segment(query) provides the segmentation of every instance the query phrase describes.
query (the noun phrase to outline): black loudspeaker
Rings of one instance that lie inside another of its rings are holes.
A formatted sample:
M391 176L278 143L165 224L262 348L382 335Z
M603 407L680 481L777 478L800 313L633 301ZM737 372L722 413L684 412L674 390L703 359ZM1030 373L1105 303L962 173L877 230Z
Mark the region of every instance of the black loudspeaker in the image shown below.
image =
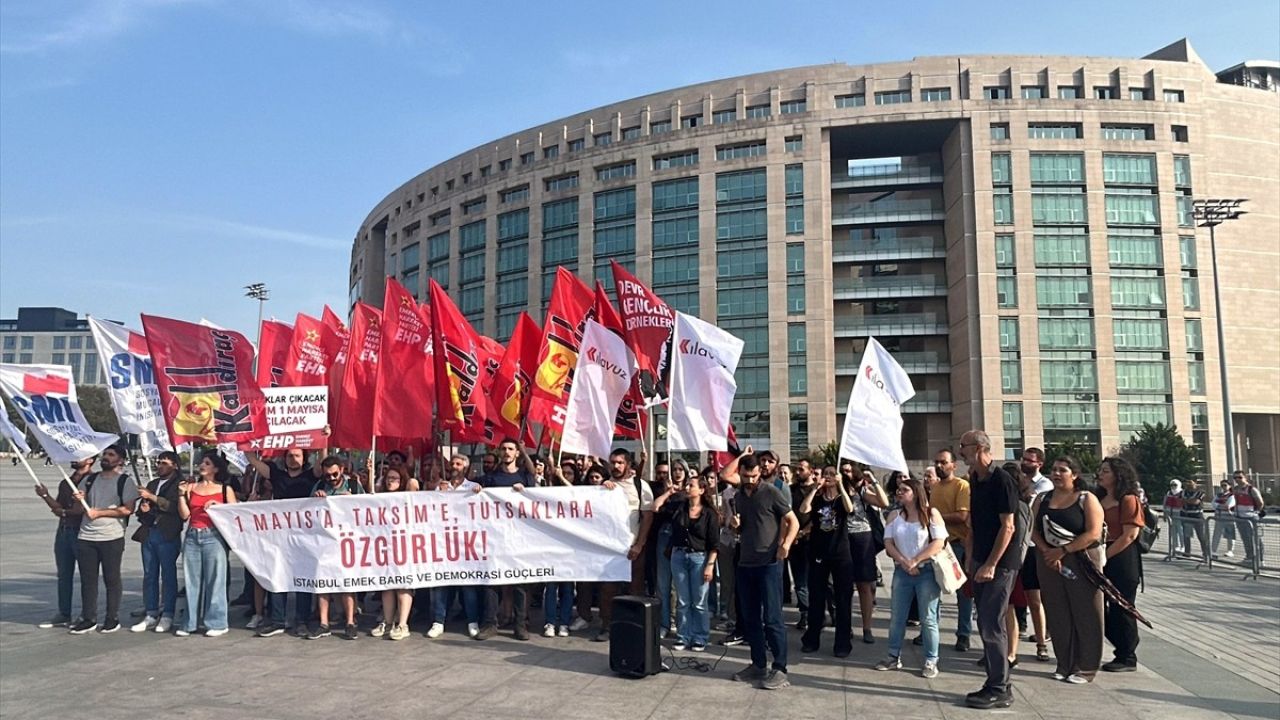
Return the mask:
M610 629L610 669L617 674L630 677L645 677L663 671L658 640L658 626L659 602L655 597L616 596L612 602L612 619Z

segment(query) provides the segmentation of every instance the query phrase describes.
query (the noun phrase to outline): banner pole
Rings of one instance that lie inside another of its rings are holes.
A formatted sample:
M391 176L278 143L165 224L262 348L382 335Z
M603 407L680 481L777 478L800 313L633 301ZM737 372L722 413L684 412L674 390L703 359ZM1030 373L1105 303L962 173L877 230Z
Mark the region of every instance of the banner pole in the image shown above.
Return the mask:
M653 405L646 408L648 419L646 431L643 435L647 436L649 445L649 451L653 456L646 464L645 470L648 478L651 489L656 481L656 466L657 462L656 439L656 428L654 424L654 414Z
M370 483L370 494L376 493L376 479L374 475L376 464L376 434L371 437L371 447L367 462L367 471Z
M16 454L32 479L36 484L42 487L46 487L44 483L37 476L28 461L25 454L20 451L13 440L9 438L9 444L12 452Z
M79 492L79 488L72 481L64 468L59 463L55 463L63 477L64 481L71 487L74 492ZM85 498L81 497L80 501L82 506L87 513L90 509Z

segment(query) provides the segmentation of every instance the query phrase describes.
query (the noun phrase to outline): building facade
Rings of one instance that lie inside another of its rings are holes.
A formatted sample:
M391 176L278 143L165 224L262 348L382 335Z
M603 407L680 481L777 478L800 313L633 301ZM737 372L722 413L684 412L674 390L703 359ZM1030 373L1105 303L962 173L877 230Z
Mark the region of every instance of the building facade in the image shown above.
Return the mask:
M870 66L818 65L714 81L620 102L500 138L429 169L391 193L368 215L355 237L349 276L350 298L381 305L384 276L393 274L423 298L428 277L444 285L480 331L505 341L522 309L541 317L557 265L610 286L609 260L622 262L675 307L726 328L746 341L733 418L743 442L795 452L838 439L846 401L867 339L874 335L910 372L918 395L904 406L907 457L925 459L970 427L987 428L1004 456L1028 446L1074 441L1109 453L1146 422L1172 423L1202 449L1213 472L1227 468L1210 238L1192 219L1192 200L1210 197L1250 198L1247 216L1216 229L1236 439L1249 467L1273 473L1280 462L1280 370L1280 113L1274 92L1219 82L1184 40L1141 59L1025 56L937 57Z
M0 360L5 363L70 365L76 384L105 385L106 380L87 319L78 318L75 312L55 307L19 307L17 319L0 319Z

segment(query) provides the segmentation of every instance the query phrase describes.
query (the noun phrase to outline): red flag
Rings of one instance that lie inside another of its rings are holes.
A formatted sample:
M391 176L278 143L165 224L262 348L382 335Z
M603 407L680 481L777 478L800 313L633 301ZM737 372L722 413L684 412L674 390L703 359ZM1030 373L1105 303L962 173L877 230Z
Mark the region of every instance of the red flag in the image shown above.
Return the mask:
M37 375L28 373L23 375L22 391L30 395L70 395L70 381L66 378L50 375Z
M741 453L733 424L731 422L728 427L727 440L727 451L722 452L714 451L710 453L712 461L711 464L717 473L734 459L738 457Z
M404 438L426 437L431 434L431 409L434 399L434 376L432 362L431 314L427 306L418 304L410 293L390 275L386 280L377 399L374 412L374 431L377 435Z
M267 435L265 398L252 373L254 353L252 344L240 333L171 319L142 315L142 321L162 406L172 442L176 445L185 442L247 442Z
M648 371L656 379L661 377L667 362L667 349L673 330L675 316L671 308L616 261L611 261L617 298L625 324L625 337L636 356L641 372Z
M354 449L370 449L373 435L374 401L377 390L379 358L381 338L381 316L378 309L357 301L354 311L349 344L349 355L344 365L343 379L338 392L338 401L341 411L336 417L331 413L331 434L330 441L333 446Z
M641 438L644 431L643 416L640 410L644 402L643 396L640 392L638 374L633 379L630 389L620 405L616 418L614 431L616 435L633 439ZM597 280L593 312L596 321L625 340L626 336L622 320L609 300L602 283Z
M480 368L480 389L479 399L483 406L483 416L477 428L474 422L469 428L466 439L470 439L479 434L479 441L494 446L503 439L498 433L494 419L499 414L494 410L495 405L490 391L494 383L499 364L505 354L505 349L502 344L486 336L480 336L480 344L478 350L478 360Z
M496 411L494 415L495 432L500 437L518 437L527 406L532 372L536 364L538 346L542 333L536 322L526 313L521 313L514 331L496 370L492 384L486 391ZM530 434L529 423L524 423L526 436Z
M296 317L295 324L286 356L285 371L282 386L293 387L328 384L329 370L341 341L331 328L313 317L300 313ZM331 394L330 403L334 402Z
M528 418L557 432L562 432L567 400L581 340L583 324L592 307L593 297L591 290L569 271L560 266L552 291L533 380Z
M350 348L350 333L341 320L326 304L323 309L322 322L336 338L332 358L329 365L327 383L329 387L329 417L331 426L336 426L340 410L341 392L345 375L345 370Z
M462 439L466 437L478 442L483 434L483 422L485 418L481 377L482 340L448 295L433 279L429 283L429 294L432 310L437 406L441 426Z
M287 365L287 358L293 331L288 324L273 320L263 320L260 331L260 344L257 369L257 382L260 387L276 387L283 386Z

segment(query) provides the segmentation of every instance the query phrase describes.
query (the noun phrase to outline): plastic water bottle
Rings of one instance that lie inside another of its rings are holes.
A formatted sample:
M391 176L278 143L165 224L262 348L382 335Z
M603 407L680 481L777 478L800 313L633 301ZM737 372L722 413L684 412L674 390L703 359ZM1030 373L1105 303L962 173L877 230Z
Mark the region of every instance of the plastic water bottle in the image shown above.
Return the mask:
M1059 571L1062 576L1068 579L1073 580L1078 578L1077 574L1069 567L1065 565L1061 565Z

